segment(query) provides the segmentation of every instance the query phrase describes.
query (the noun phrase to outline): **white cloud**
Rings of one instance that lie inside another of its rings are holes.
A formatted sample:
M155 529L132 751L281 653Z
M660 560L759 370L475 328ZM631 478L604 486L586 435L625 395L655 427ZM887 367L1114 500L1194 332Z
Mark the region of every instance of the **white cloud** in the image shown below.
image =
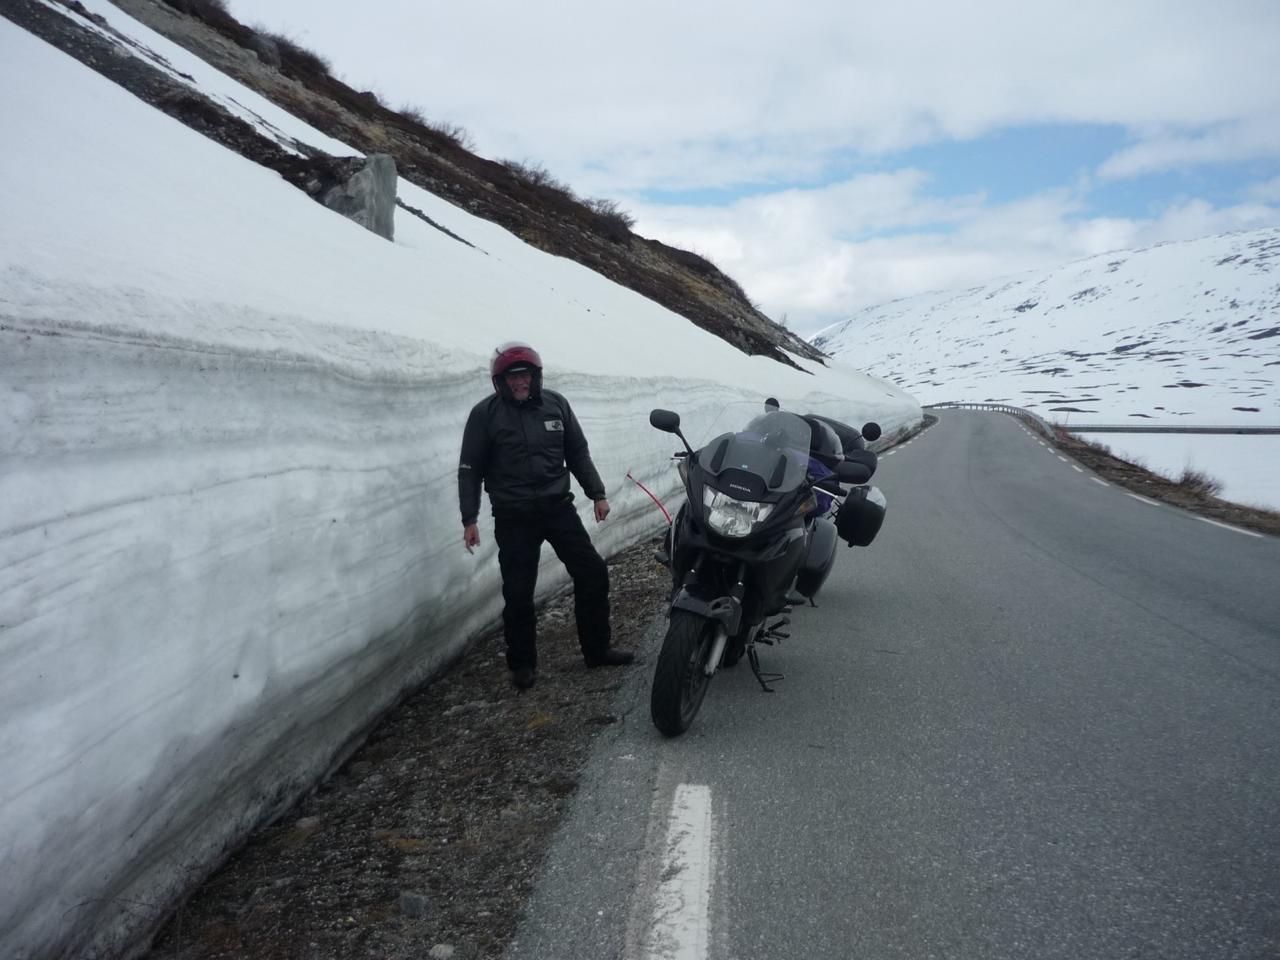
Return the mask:
M1103 179L1119 179L1181 167L1212 163L1245 161L1261 158L1280 157L1280 126L1272 118L1266 122L1256 120L1224 124L1200 133L1159 135L1121 151L1103 163L1098 172Z
M1181 240L1230 232L1273 226L1280 222L1280 206L1263 203L1244 203L1226 207L1216 207L1206 201L1197 199L1187 201L1167 209L1158 217L1139 225L1135 235L1137 245L1145 246L1171 240Z
M417 102L428 115L466 125L486 155L536 158L581 190L618 194L638 189L801 181L839 151L878 154L1029 122L1084 122L1122 125L1133 130L1195 130L1214 125L1272 124L1280 106L1280 87L1270 74L1280 27L1280 5L1268 0L1237 0L1228 11L1196 0L1058 1L994 0L960 6L915 0L890 5L813 0L786 6L761 0L692 4L661 0L639 5L567 0L559 4L432 4L384 0L351 17L348 4L307 0L231 0L234 14L285 29L326 54L354 85L383 89L394 104Z
M1186 200L1149 219L1081 215L1084 197L1073 189L1050 190L1016 202L992 204L979 197L941 199L927 195L929 180L914 170L861 178L811 191L792 190L743 200L727 207L638 207L638 230L675 244L699 250L740 281L748 293L774 318L786 314L791 327L804 335L861 307L923 292L967 286L1027 270L1044 268L1099 253L1280 223L1280 207L1257 201L1221 208L1202 200ZM896 228L891 236L873 235L888 224Z

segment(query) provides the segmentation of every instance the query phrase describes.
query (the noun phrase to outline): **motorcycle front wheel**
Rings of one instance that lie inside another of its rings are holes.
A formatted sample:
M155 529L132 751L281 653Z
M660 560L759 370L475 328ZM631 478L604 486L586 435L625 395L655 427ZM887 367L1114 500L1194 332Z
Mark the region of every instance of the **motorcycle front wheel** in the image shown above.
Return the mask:
M716 622L685 610L676 609L671 612L669 624L656 667L651 694L651 719L660 732L669 737L677 736L687 730L699 709L711 679L704 668L716 635Z

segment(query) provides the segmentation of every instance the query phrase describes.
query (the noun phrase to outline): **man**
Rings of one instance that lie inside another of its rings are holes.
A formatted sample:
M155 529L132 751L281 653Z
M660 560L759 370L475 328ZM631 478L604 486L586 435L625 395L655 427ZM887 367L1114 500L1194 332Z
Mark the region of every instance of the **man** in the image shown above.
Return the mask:
M492 505L505 604L503 614L508 666L516 688L530 688L536 680L536 619L534 595L541 544L549 542L573 579L578 640L588 668L633 663L634 653L611 648L607 565L595 549L574 508L569 479L570 471L594 504L595 520L603 523L610 510L604 486L589 455L588 443L566 399L558 393L542 389L542 360L530 345L513 341L497 347L489 368L495 393L473 407L464 430L459 469L459 496L466 548L470 553L480 542L477 520L482 480Z

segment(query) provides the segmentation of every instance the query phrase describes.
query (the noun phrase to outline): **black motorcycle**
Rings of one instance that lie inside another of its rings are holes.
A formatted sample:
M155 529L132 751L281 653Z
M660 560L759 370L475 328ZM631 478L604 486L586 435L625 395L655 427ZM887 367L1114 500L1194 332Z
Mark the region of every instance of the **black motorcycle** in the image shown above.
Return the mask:
M688 499L673 524L666 556L674 578L668 628L657 662L651 695L651 716L656 728L669 737L686 731L700 707L713 674L720 665L731 666L746 653L757 679L766 690L772 677L761 674L756 645L787 636L780 630L790 622L785 616L766 627L767 618L789 612L789 592L806 587L815 594L832 566L839 529L832 520L815 517L814 485L820 481L810 471L811 426L795 414L774 410L750 418L744 429L720 434L696 451L680 431L680 415L661 409L650 412L650 423L654 428L677 435L685 445L678 466ZM827 483L864 484L874 468L864 463L841 460Z

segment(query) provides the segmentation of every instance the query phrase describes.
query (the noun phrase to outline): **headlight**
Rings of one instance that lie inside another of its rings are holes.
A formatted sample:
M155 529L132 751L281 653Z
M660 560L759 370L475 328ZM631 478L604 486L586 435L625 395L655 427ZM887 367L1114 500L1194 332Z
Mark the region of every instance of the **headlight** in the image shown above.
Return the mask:
M735 499L708 487L704 487L704 505L708 508L707 521L709 527L719 535L727 537L744 537L750 534L754 525L764 521L772 511L773 504Z

